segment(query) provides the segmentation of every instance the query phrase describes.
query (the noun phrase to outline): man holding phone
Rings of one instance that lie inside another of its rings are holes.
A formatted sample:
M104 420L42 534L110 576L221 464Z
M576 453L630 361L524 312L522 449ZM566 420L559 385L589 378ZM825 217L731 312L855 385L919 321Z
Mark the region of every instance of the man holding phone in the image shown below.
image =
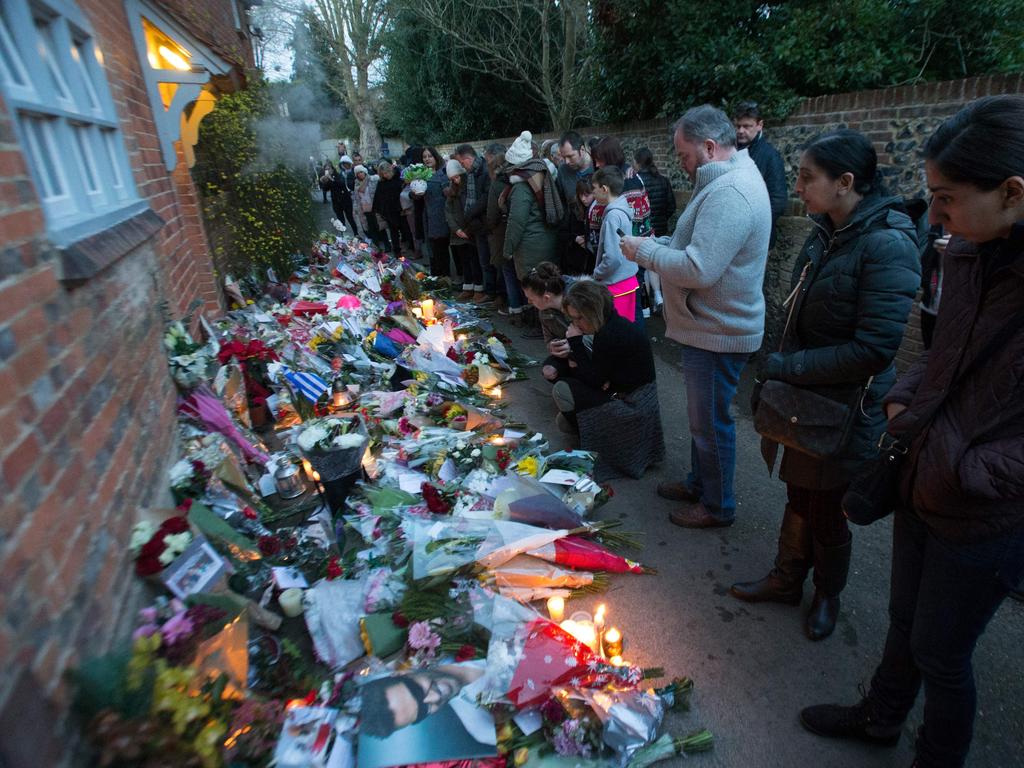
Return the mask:
M624 256L661 275L668 337L683 345L683 363L691 438L691 469L684 481L660 483L657 492L663 497L689 504L669 514L672 523L689 528L725 527L734 522L735 423L729 411L743 367L762 342L765 312L762 288L771 231L771 208L764 180L746 150L737 150L736 130L726 114L708 104L688 110L675 125L674 143L680 165L694 183L691 199L678 220L672 238L623 237L620 244Z

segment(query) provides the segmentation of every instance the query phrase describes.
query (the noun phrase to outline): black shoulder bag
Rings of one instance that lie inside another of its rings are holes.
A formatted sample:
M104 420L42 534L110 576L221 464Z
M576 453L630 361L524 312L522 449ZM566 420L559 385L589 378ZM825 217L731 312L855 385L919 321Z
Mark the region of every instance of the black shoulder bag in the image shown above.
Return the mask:
M970 373L983 361L988 359L1007 342L1014 333L1024 325L1024 311L1013 316L1007 324L997 333L977 356L951 382L945 394L914 422L910 429L897 438L884 431L878 442L878 454L866 463L854 476L842 500L843 511L849 521L858 525L868 525L891 514L898 505L899 479L903 463L914 440L929 426L941 406L960 386Z
M766 439L817 458L828 458L838 455L850 440L865 395L872 382L872 377L841 400L820 393L808 388L773 379L757 384L758 389L754 418L754 429ZM802 303L801 290L807 278L811 263L806 264L797 285L789 298L790 306L780 345L781 352L792 319L798 313L797 306ZM769 463L774 463L775 448Z

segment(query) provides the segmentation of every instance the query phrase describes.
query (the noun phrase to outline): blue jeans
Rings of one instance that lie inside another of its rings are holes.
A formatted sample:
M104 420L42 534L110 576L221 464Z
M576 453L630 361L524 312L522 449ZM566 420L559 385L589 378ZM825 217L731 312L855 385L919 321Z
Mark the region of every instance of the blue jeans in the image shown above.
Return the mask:
M502 274L506 289L508 305L509 309L518 312L523 308L526 302L525 297L518 279L515 266L513 260L506 260L502 267Z
M683 345L682 356L691 439L691 470L686 482L691 489L700 494L702 503L711 515L724 520L732 520L735 515L735 499L733 487L736 448L735 422L730 412L730 407L736 392L740 375L749 357L747 353L719 353Z
M979 543L959 544L940 539L916 514L899 510L894 518L889 615L890 623L882 659L874 675L869 696L883 722L901 725L912 708L923 680L925 692L924 723L917 738L917 763L920 768L959 768L965 762L972 737L977 700L971 659L976 643L1000 604L1024 577L1024 529Z

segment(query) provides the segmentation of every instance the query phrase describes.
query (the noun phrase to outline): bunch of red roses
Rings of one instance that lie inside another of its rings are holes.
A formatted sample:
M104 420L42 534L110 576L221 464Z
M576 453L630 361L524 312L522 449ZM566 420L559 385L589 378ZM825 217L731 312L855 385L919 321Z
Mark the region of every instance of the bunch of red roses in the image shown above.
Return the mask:
M234 359L239 363L244 378L248 400L251 405L265 404L267 399L272 393L269 386L266 363L278 360L278 354L259 339L244 340L238 336L222 345L218 355L218 360L222 366Z

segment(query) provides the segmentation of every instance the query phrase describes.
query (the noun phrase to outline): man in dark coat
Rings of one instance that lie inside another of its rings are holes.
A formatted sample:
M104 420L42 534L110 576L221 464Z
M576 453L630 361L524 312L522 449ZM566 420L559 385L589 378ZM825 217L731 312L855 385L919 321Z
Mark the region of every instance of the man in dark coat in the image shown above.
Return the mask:
M777 220L785 210L788 200L785 166L779 152L763 136L764 123L759 106L755 103L747 101L739 103L733 115L733 121L736 129L738 149L746 149L758 168L768 189L772 218L772 228L769 247L774 247L777 234Z

